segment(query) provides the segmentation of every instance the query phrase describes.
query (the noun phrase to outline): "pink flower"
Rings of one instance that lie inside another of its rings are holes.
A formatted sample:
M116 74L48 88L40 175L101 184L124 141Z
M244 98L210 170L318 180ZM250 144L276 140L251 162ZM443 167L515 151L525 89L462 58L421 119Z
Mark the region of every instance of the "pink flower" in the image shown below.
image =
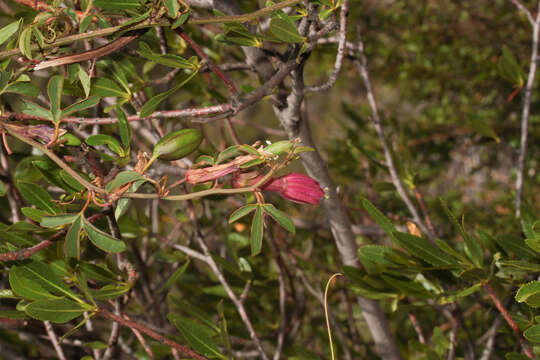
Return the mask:
M324 195L324 192L317 181L306 175L301 173L291 173L284 176L272 179L261 187L262 190L276 192L284 198L297 203L318 204Z

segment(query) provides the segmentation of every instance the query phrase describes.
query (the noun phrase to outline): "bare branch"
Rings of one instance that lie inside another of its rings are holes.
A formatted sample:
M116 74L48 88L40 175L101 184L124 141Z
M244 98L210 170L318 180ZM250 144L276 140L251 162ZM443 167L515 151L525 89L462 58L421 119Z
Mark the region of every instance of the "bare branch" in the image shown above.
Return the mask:
M425 224L406 191L397 172L395 164L387 142L385 136L378 110L367 66L367 58L365 54L363 41L362 40L360 31L358 29L358 41L359 59L354 61L363 80L366 89L368 102L371 109L373 123L379 137L391 179L398 193L406 205L412 215L414 220L420 228L424 234L428 236L433 243L434 239L434 235L431 231Z
M349 0L344 0L341 6L340 18L339 40L337 53L333 69L330 75L328 80L324 84L309 86L305 86L304 93L325 91L333 87L338 77L342 67L344 56L347 51L346 47L347 21L348 6Z
M59 343L58 339L50 322L48 321L44 321L44 325L49 338L54 348L59 359L60 360L66 360L63 350Z
M510 0L510 2L526 15L527 18L529 22L533 27L535 23L535 21L531 13L519 0Z
M525 88L521 121L521 127L520 150L517 169L516 188L516 197L515 201L516 209L516 217L520 217L523 188L523 184L528 138L528 128L533 87L536 74L539 57L538 56L538 46L540 30L540 2L539 0L536 20L531 24L533 25L532 38L532 45L529 72Z

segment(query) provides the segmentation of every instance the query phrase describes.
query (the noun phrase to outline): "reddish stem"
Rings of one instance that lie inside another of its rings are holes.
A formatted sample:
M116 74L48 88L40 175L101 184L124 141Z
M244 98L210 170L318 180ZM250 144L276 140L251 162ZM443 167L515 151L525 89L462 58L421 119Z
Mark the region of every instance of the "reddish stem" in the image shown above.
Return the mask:
M177 350L194 359L199 360L208 360L207 358L172 340L167 338L160 334L148 328L143 325L133 321L125 319L106 310L100 309L97 314L114 321L123 326L140 331L148 336L161 343L169 346Z
M208 57L204 52L193 39L178 27L177 32L193 49L198 55L206 61L207 65L227 86L232 95L239 95L234 85L227 77L224 72L221 71Z
M493 288L490 284L485 284L483 287L487 294L499 311L515 334L522 348L525 355L531 359L536 359L531 349L528 344L521 335L521 332L517 324L513 319L505 308L500 300L497 296Z

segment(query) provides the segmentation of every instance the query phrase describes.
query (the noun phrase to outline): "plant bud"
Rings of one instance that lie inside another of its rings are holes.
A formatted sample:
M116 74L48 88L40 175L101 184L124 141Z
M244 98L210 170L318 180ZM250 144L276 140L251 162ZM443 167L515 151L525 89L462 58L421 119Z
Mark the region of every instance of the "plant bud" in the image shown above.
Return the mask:
M202 141L202 133L197 129L184 129L182 130L176 131L166 135L158 141L154 148L153 157L169 161L177 160L190 154L198 148Z

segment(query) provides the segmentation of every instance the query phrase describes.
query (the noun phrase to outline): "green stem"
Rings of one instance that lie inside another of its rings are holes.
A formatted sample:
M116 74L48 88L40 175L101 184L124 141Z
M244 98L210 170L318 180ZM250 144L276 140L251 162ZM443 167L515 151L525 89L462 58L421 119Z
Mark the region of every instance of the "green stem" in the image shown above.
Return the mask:
M8 124L4 123L0 123L7 132L21 141L39 150L49 157L53 161L87 189L93 191L97 193L106 194L106 190L96 186L92 184L82 177L53 152L43 145L27 137L20 134Z
M242 188L228 189L211 189L188 194L178 195L173 195L160 198L158 194L127 193L123 194L122 197L130 198L143 199L162 199L172 201L182 201L194 199L203 197L208 196L222 194L236 194L256 191L257 189L271 178L275 171L273 167L268 173L255 184L251 186Z
M169 26L172 24L168 21L145 21L127 28L122 25L91 31L81 34L75 34L61 38L51 43L45 43L40 49L45 49L55 47L72 43L76 41L107 36L116 33L121 30L124 31L131 31L156 26ZM285 0L285 1L250 13L239 15L212 17L192 18L188 19L187 23L196 25L203 24L210 24L234 22L248 22L283 8L295 5L302 0ZM0 59L2 59L20 54L20 49L16 48L11 50L0 52ZM31 50L35 51L40 50L37 44L31 45Z

